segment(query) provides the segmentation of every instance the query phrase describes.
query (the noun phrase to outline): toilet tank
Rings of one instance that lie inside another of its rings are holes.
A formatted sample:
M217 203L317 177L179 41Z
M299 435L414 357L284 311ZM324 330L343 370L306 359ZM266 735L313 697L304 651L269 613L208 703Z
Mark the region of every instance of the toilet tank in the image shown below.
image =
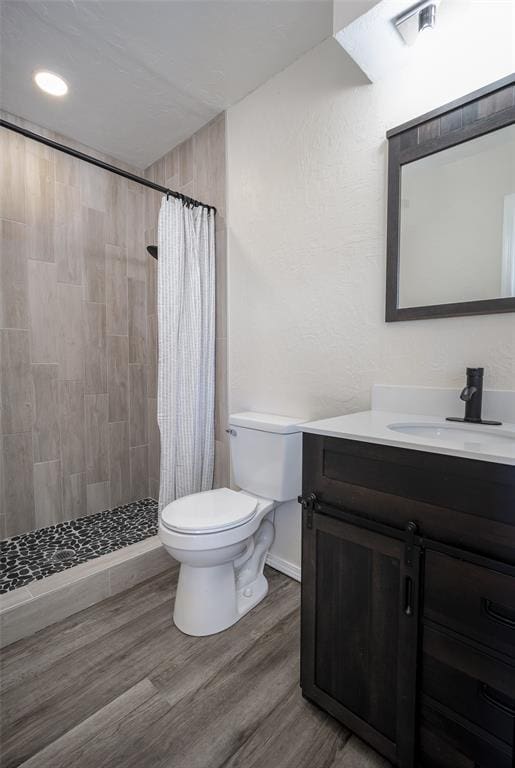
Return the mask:
M241 489L258 496L281 502L296 498L301 492L302 452L302 434L298 427L304 420L298 418L250 412L232 414L229 419L231 461L234 481Z

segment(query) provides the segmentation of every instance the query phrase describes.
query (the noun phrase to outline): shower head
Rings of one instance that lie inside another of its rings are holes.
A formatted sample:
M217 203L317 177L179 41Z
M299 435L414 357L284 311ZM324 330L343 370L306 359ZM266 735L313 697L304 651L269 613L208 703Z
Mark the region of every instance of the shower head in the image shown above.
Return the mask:
M158 247L155 245L149 245L148 247L147 245L147 250L150 255L157 260L158 256Z

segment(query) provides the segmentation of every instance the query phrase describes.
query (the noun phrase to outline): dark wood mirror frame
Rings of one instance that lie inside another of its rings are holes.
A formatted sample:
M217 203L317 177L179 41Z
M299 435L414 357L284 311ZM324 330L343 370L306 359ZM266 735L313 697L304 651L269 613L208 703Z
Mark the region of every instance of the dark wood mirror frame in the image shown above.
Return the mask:
M509 312L515 312L515 297L480 300L423 306L398 308L400 243L400 211L401 171L403 165L515 123L515 73L474 92L388 131L388 191L387 236L386 301L386 322Z

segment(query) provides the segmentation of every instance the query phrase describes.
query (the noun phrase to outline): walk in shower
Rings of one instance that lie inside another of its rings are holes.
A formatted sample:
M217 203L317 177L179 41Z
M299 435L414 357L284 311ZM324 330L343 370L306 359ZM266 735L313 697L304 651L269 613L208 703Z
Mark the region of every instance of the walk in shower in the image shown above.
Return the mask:
M0 154L2 164L0 270L0 595L156 534L160 468L160 447L157 420L157 248L157 224L159 208L169 185L178 191L173 196L184 197L194 191L216 201L224 201L224 115L149 167L141 180L141 172L3 112L0 130ZM216 486L228 482L228 449L224 429L226 408L225 379L220 387L217 370ZM218 251L224 265L226 228L217 226ZM217 325L217 349L225 349L225 325ZM210 163L217 173L205 174ZM225 271L218 271L223 289Z
M157 375L156 262L146 254L146 236L153 240L161 193L3 126L0 130L2 164L0 319L1 355L2 508L0 518L0 592L7 591L155 534L159 477L159 436L156 418ZM33 127L17 121L25 130Z

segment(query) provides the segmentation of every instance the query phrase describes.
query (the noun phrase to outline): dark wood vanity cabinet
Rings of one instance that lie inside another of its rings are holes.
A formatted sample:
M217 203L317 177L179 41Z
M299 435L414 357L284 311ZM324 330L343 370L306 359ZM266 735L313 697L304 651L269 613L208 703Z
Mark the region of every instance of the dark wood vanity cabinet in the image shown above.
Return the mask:
M301 683L304 696L325 709L400 768L510 768L514 767L515 695L515 467L309 434L304 435Z

